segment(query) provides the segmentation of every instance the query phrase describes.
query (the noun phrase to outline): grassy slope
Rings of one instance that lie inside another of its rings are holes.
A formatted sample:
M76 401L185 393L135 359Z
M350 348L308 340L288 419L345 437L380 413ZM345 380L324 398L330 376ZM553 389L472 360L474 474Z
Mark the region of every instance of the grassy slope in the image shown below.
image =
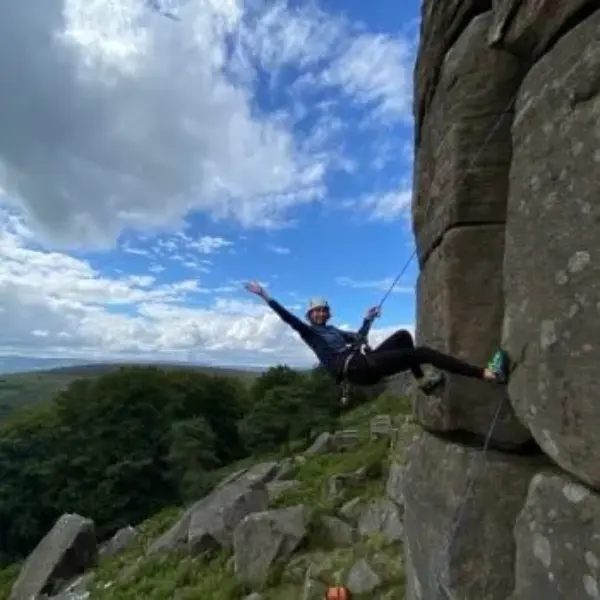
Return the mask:
M181 509L175 507L163 511L139 526L140 535L136 543L120 556L102 562L97 569L91 591L90 600L169 600L174 597L180 600L239 600L245 597L245 591L236 582L227 566L229 556L224 553L211 561L176 555L159 556L134 566L150 542L171 526L181 513ZM383 396L377 400L348 413L343 419L343 426L360 429L363 440L362 444L352 451L315 457L307 461L292 477L300 481L302 485L275 501L274 507L289 506L301 503L311 508L315 515L333 512L336 507L324 498L322 491L329 477L338 473L351 471L366 466L372 477L350 493L344 500L358 496L366 499L384 495L389 452L385 441L371 443L367 441L369 419L376 414L396 414L407 411L407 404L391 396ZM401 561L402 549L395 547L382 550L380 538L375 537L365 540L350 549L340 549L323 555L323 564L330 563L325 575L334 585L360 555L385 557L388 552L393 571L393 598L404 598L404 577ZM265 593L265 600L286 599L291 600L300 597L298 581L291 581L289 571L281 578L277 572ZM0 573L0 598L7 597L17 569L12 567ZM299 563L325 550L317 535L311 544L293 561ZM404 425L403 430L407 440L417 431L414 425ZM256 457L251 461L245 460L243 466L273 457ZM226 470L231 473L239 468L240 464L231 466Z
M45 371L39 371L0 375L0 420L15 409L31 406L51 399L59 392L65 389L76 379L94 377L98 377L128 364L118 364L105 363L68 367L62 367ZM166 369L189 369L213 375L241 378L252 382L261 372L247 371L228 368L166 364L157 365Z

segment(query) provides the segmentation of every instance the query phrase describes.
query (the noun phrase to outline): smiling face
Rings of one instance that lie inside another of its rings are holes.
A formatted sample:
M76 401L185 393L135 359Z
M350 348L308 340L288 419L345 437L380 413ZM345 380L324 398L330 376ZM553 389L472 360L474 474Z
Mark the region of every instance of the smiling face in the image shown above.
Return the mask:
M322 325L326 323L330 317L330 311L328 307L323 307L319 306L314 308L309 311L308 316L309 321L313 324L318 325Z

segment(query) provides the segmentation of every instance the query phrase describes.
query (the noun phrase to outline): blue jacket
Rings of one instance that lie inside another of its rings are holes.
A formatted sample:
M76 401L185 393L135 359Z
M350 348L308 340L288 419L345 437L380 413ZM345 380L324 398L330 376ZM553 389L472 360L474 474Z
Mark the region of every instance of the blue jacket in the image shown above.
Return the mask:
M347 356L352 344L360 338L365 340L372 323L373 319L364 319L363 323L358 332L351 332L342 330L330 325L314 325L303 321L291 313L275 300L269 299L268 304L281 319L295 330L316 355L322 365L335 376L339 375L343 366L343 359Z

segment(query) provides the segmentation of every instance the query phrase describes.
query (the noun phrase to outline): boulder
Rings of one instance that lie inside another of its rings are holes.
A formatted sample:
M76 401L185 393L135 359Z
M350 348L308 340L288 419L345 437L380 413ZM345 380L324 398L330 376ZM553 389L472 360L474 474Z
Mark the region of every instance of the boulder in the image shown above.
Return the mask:
M336 431L331 440L331 444L334 450L341 452L354 448L359 442L359 432L355 429L347 429Z
M70 581L96 564L98 553L98 548L93 521L76 514L64 514L57 521L54 526L44 537L25 562L12 588L9 600L30 600L37 597L43 592L54 592L62 585Z
M339 510L339 514L343 517L349 521L353 523L357 522L364 505L364 500L360 497L356 497L343 504Z
M253 480L245 481L241 478L217 492L208 504L193 512L190 518L187 539L189 553L197 554L222 548L231 548L233 541L233 534L236 527L247 515L266 510L269 500L268 492L263 484Z
M235 529L233 541L235 572L237 578L242 582L248 585L260 585L265 581L272 566L277 563L282 563L288 560L307 535L305 511L303 506L294 507L251 514L244 518Z
M266 487L268 492L270 501L274 501L276 500L287 491L300 487L300 482L296 480L277 480L268 483Z
M562 600L566 598L581 599L600 598L600 539L598 535L600 528L600 496L565 476L549 472L536 475L531 482L525 505L518 518L515 529L516 553L515 591L509 600Z
M323 516L320 523L322 528L323 534L329 544L335 548L350 546L355 542L355 530L352 526L338 518L330 516Z
M273 461L266 462L257 464L244 471L239 478L241 480L251 485L259 484L258 485L266 484L275 479L280 469L281 465L279 462Z
M421 31L419 48L415 70L415 85L416 91L414 103L414 112L417 123L417 141L422 119L435 90L444 58L448 50L469 21L477 14L489 10L490 0L446 0L442 3L437 0L424 0L421 4Z
M392 543L402 541L404 534L404 530L397 506L390 500L386 498L381 498L372 500L368 503L360 515L358 521L358 531L362 535L382 534L386 541Z
M365 558L360 558L351 568L348 574L346 585L352 594L366 594L371 595L383 584L383 580L372 568Z
M417 292L418 311L417 336L419 345L427 345L478 366L484 366L500 341L503 315L502 270L504 251L504 227L499 224L455 228L446 233L441 244L431 255L419 277ZM483 437L487 434L493 417L506 392L506 387L447 373L445 383L436 396L428 397L418 391L414 405L415 419L430 431L463 430ZM496 445L517 446L531 439L531 435L516 418L508 402L504 402L504 408L494 430L493 440Z
M446 600L453 597L462 600L505 600L514 587L514 570L515 556L513 534L513 526L525 500L530 480L540 467L539 459L521 457L489 450L483 458L480 450L468 448L439 439L426 432L412 448L406 473L404 529L404 544L408 598L412 600ZM467 494L468 486L472 479L472 484Z
M111 557L121 553L137 539L138 533L136 529L130 525L117 531L109 541L102 545L99 553L101 557Z
M510 176L504 278L506 305L502 343L518 363L509 387L512 405L544 451L564 469L591 486L600 488L600 404L598 400L598 367L600 361L600 176L600 10L562 37L535 65L524 80L517 103L513 129L514 155Z
M269 496L265 485L253 476L248 478L241 476L224 485L217 487L212 492L189 507L175 524L151 544L148 550L149 554L165 551L187 550L194 554L221 548L231 548L234 527L248 514L265 510L268 508Z
M366 469L363 467L360 468L352 472L336 474L328 478L325 494L329 499L334 499L353 489L360 487L366 478Z
M488 41L491 46L503 48L532 62L538 60L549 48L557 37L573 26L579 20L573 19L575 15L579 16L585 11L591 12L599 7L597 0L494 0L493 5L494 18L489 32Z
M375 415L370 421L369 428L371 442L381 437L386 437L391 438L393 426L391 415Z
M448 229L461 224L494 223L505 223L511 148L512 102L523 75L523 67L519 59L505 51L490 49L487 44L487 33L492 17L491 11L474 18L458 38L446 56L435 95L423 122L423 136L417 148L413 208L413 223L419 260L422 265Z
M317 437L308 449L303 453L307 456L315 456L325 454L330 451L331 435L329 432L323 432L317 436Z

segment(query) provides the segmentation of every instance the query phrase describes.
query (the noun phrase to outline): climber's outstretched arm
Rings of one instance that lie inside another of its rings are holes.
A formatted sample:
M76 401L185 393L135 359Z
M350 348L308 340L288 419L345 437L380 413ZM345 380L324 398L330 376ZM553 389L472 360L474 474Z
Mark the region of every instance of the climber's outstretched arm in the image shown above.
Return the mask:
M247 290L263 299L269 306L285 323L291 327L302 336L309 332L310 332L310 327L300 319L289 311L278 302L269 296L262 286L256 282L250 282L245 285Z

